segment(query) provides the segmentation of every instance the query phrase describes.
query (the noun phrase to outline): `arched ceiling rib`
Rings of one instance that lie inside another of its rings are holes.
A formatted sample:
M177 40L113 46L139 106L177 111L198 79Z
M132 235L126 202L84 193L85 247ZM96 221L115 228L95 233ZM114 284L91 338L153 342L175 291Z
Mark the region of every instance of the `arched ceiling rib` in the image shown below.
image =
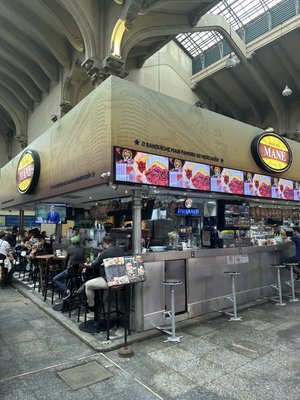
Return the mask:
M52 81L58 81L60 69L69 69L72 64L74 53L84 52L84 42L77 24L66 8L56 0L0 0L0 83L1 87L0 108L0 117L4 125L2 135L7 128L13 126L15 130L15 136L22 140L22 145L26 144L27 128L27 113L34 109L34 105L39 103L43 97L49 90ZM17 103L17 108L14 112L13 101Z

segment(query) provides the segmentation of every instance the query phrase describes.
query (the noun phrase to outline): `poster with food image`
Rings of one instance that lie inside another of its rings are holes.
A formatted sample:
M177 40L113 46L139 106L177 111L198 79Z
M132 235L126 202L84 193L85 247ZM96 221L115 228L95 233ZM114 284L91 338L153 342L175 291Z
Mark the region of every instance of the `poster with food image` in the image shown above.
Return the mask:
M197 190L208 191L210 190L210 166L205 164L196 163L177 159L170 159L170 173L170 186L173 187L195 189Z
M245 194L253 196L267 198L271 198L271 177L265 175L257 174L253 174L252 184L245 182L246 183L245 188Z
M104 267L106 279L107 283L109 287L119 285L127 284L132 283L143 282L146 277L145 270L142 257L138 255L136 256L130 256L114 258L108 258L103 260Z
M277 198L288 200L294 200L294 193L293 186L293 182L292 180L280 179L282 178L278 179L278 182L276 194ZM273 188L276 190L276 187Z
M241 171L226 168L222 168L220 175L216 174L215 176L215 167L212 167L213 174L211 177L211 190L224 193L240 194L244 194L244 173Z
M300 183L299 181L295 181L293 182L294 184L293 188L294 192L294 200L296 201L300 201Z
M161 156L132 150L124 148L116 147L115 150L115 179L119 181L143 184L148 184L158 186L168 186L169 182L168 178L169 166L168 157Z

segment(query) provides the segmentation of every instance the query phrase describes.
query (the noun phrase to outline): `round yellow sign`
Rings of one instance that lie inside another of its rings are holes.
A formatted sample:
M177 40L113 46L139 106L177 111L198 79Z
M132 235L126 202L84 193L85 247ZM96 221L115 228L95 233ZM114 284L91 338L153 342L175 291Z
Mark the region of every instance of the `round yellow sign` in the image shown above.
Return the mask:
M32 193L38 181L40 170L40 159L38 153L34 151L30 150L26 150L21 156L17 168L16 178L17 188L19 192L23 194L28 193Z
M283 172L287 170L290 166L292 161L292 153L290 148L287 142L283 138L276 134L272 133L265 133L258 136L253 140L251 147L253 157L259 166L265 170L269 172Z

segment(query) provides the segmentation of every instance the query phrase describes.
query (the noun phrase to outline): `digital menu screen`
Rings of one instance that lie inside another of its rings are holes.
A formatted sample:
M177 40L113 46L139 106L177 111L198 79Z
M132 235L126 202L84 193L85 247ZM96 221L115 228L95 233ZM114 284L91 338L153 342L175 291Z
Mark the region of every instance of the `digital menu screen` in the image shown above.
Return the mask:
M226 168L222 168L217 166L211 166L211 190L213 191L225 193L240 194L240 195L244 194L244 173L241 171Z
M271 198L271 177L269 176L258 174L254 174L251 172L244 172L244 194L250 196L260 197L267 198Z
M121 182L186 189L201 191L211 191L215 192L256 197L300 201L300 182L278 178L246 171L241 171L218 166L213 166L166 156L160 156L120 147L114 147L115 175L115 180Z
M159 186L168 186L169 184L168 174L169 162L169 158L164 156L152 155L152 154L135 151L125 148L115 147L115 179L118 181L133 183L145 184Z
M272 198L275 199L279 199L294 200L294 183L292 180L288 180L275 177L273 177L272 180Z
M180 188L197 189L195 190L210 191L210 166L205 164L201 164L182 160L174 158L169 158L169 183L170 187Z
M296 181L292 182L294 183L293 187L294 195L293 199L296 201L300 201L300 182Z

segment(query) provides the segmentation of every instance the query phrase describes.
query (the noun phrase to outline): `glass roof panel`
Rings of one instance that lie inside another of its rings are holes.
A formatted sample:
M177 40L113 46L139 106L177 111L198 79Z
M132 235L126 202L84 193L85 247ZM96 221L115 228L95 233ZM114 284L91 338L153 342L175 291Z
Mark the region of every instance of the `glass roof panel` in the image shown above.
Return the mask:
M222 0L214 7L209 12L210 14L221 15L230 23L233 29L237 30L250 23L251 21L268 12L271 8L286 0ZM217 32L208 31L206 32L202 32L179 34L175 39L194 57L202 53L208 49L216 45L223 37Z

